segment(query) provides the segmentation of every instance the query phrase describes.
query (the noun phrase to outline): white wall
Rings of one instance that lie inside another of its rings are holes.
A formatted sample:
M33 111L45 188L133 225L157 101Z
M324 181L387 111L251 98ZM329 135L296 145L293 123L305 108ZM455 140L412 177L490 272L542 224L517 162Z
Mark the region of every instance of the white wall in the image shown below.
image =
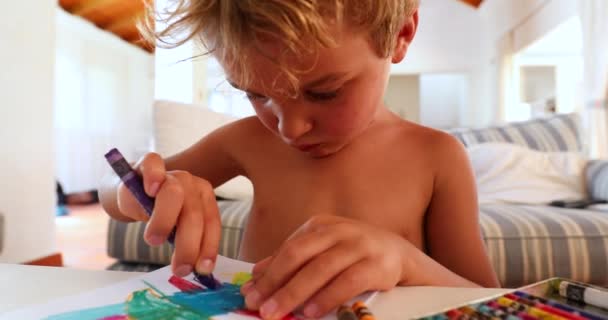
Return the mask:
M501 109L501 98L500 80L503 76L501 48L505 48L504 39L511 39L510 47L517 51L524 48L576 13L576 1L568 0L486 0L478 10L457 1L435 0L423 0L420 9L420 23L418 33L404 61L392 67L392 74L403 74L458 73L467 78L468 104L461 112L464 116L460 117L461 125L472 126L481 126L504 121L504 113Z
M492 69L484 69L479 67L491 64L489 56L490 46L483 18L478 10L458 1L434 0L423 0L420 5L419 16L419 29L405 59L400 63L392 67L391 74L396 75L406 74L415 75L449 74L460 77L460 81L465 81L458 89L467 91L455 93L452 88L446 88L458 96L464 96L468 104L455 114L467 113L467 116L458 116L458 124L452 123L455 121L451 114L447 117L436 117L435 121L430 118L432 111L439 107L432 98L427 98L428 103L420 108L431 108L432 110L419 110L420 114L426 114L424 122L441 126L448 125L477 125L489 122L492 117L487 110L488 106L487 100L491 97L493 88L486 83L493 77Z
M155 68L155 83L154 98L158 100L166 100L187 103L200 103L206 101L208 93L205 87L206 83L206 58L202 57L191 59L200 55L201 51L192 41L188 42L176 48L171 49L157 48L154 58ZM167 0L156 0L154 3L155 7L158 12L164 12L172 3ZM167 25L157 22L155 25L157 31L163 30Z
M431 72L469 72L481 59L484 46L483 39L484 28L482 28L482 18L475 9L459 1L433 0L421 0L419 12L419 28L405 59L401 63L394 65L391 71L394 74L415 74Z
M555 73L556 81L555 86L557 111L561 113L576 112L583 111L581 104L581 99L583 84L583 57L582 32L580 20L578 16L574 16L565 21L542 38L524 49L515 57L514 66L516 69L527 66L551 66L555 68Z
M484 63L477 67L473 77L475 91L490 93L482 98L476 98L472 92L475 102L473 108L484 122L479 124L502 122L507 120L505 108L518 100L509 98L514 92L504 92L505 79L509 79L509 75L504 73L512 68L503 68L504 58L510 59L505 53L512 55L526 48L577 13L577 1L569 0L486 0L482 5L479 12L483 20L484 27L488 30L485 41L489 46L483 59Z
M110 33L101 30L85 20L57 8L56 112L55 116L56 138L56 173L66 192L82 191L98 187L100 176L108 169L103 154L116 145L130 161L135 161L148 149L152 133L152 109L154 90L154 59L152 55L124 41Z
M39 1L35 6L27 1L4 1L0 13L0 59L2 66L0 73L0 118L2 122L0 130L0 210L5 216L5 234L0 234L5 238L4 249L0 256L0 262L7 263L28 261L49 255L56 251L54 216L55 206L53 140L53 71L55 51L55 1Z
M156 72L154 97L158 100L168 100L186 103L193 103L196 95L196 91L194 87L194 68L193 61L189 59L194 56L194 51L191 41L177 48L171 49L157 49L155 53L155 74Z
M479 9L479 13L491 38L491 41L497 41L503 35L522 25L528 21L532 21L533 16L542 8L553 0L485 0ZM575 2L570 0L564 0L566 1Z
M388 85L385 98L385 102L388 108L395 113L405 119L415 122L420 122L420 77L417 75L391 75L389 79Z
M463 118L468 117L462 112L468 105L468 76L461 74L425 74L420 77L420 103L421 107L420 114L420 123L427 126L436 128L447 129L462 126Z

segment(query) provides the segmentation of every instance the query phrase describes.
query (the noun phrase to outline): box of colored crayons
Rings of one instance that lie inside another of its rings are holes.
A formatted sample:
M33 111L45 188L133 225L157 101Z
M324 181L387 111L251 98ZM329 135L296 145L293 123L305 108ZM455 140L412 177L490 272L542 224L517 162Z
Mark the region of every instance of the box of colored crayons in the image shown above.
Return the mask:
M516 319L533 320L539 319L544 320L608 320L608 289L581 283L561 278L554 278L521 288L501 296L486 300L477 302L421 318L421 320L474 320L481 319L486 320L495 319L518 320Z

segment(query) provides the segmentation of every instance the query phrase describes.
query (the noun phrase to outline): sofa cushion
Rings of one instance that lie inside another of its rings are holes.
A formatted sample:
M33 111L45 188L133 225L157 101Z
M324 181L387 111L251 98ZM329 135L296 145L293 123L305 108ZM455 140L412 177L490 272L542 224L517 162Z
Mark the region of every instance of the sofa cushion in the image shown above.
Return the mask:
M536 150L545 151L567 151L582 152L580 124L580 116L574 114L560 114L546 118L538 119L522 122L511 123L503 125L477 129L466 128L462 129L454 129L447 131L456 137L466 146L490 142L504 142L516 144Z
M579 281L604 285L608 284L608 213L586 210L565 209L545 206L534 206L494 204L480 206L480 222L488 253L502 285L508 287L517 287L556 276L569 278Z
M491 142L470 146L467 150L473 169L476 181L478 194L478 201L482 204L488 203L547 204L555 200L579 200L587 198L587 192L585 182L585 170L588 159L578 152L544 152L509 143L495 143Z
M165 157L173 155L184 150L194 144L206 135L219 128L237 119L224 114L215 112L203 106L160 100L155 102L154 107L154 151ZM238 176L218 187L215 190L216 195L228 199L245 199L253 197L253 187L250 181L246 178L242 176Z
M603 200L608 200L608 160L595 160L589 162L586 169L586 177L588 193L592 199Z
M534 206L493 204L480 206L480 225L490 259L502 285L508 287L518 287L556 276L570 278L574 280L608 286L608 213L585 210L564 209L545 206ZM167 245L157 248L151 248L143 240L144 224L140 222L128 224L112 221L110 225L110 237L109 254L121 261L157 264L170 264L171 248ZM220 245L220 254L230 257L236 258L252 201L223 201L219 203L222 217L223 233ZM127 263L113 267L123 270L131 268Z
M108 237L108 255L123 262L141 263L155 265L167 265L171 262L172 248L168 243L157 247L151 247L145 241L143 236L145 228L145 222L138 222L126 223L110 219ZM251 205L251 200L243 201L218 201L222 223L222 234L219 249L219 254L231 258L237 258L243 231ZM121 270L120 267L114 267L115 270Z

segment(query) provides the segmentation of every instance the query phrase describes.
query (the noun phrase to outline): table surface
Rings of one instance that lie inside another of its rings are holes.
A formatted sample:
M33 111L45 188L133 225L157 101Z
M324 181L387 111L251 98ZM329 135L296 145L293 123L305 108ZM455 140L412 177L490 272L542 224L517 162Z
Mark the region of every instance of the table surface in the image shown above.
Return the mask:
M102 271L84 270L61 267L49 267L7 264L0 264L0 289L2 293L0 301L0 314L29 305L44 303L57 298L76 294L125 280L141 274L136 272Z
M135 272L103 271L82 270L69 268L45 267L4 264L0 264L0 289L3 293L0 302L0 316L6 312L36 304L47 302L54 299L84 292L129 279L142 274ZM429 287L399 287L390 291L379 294L374 300L372 309L378 319L404 319L417 317L468 303L474 300L483 299L503 294L512 290L502 289L459 288Z

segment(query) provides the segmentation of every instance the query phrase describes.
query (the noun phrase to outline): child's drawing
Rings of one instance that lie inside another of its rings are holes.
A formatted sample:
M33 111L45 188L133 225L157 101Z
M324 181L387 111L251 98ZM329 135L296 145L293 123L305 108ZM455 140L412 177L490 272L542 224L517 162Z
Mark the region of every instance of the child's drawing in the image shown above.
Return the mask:
M244 299L240 292L240 286L250 278L250 273L238 272L233 274L231 282L224 282L222 287L216 290L209 290L192 280L171 276L167 281L179 291L172 294L165 293L147 281L142 280L146 288L132 292L126 299L124 303L109 305L81 310L50 316L47 320L81 320L85 319L100 320L145 320L168 319L188 320L201 319L211 319L216 316L233 314L237 316L258 318L257 313L245 310ZM290 316L286 319L294 318Z

